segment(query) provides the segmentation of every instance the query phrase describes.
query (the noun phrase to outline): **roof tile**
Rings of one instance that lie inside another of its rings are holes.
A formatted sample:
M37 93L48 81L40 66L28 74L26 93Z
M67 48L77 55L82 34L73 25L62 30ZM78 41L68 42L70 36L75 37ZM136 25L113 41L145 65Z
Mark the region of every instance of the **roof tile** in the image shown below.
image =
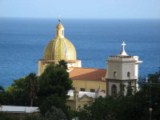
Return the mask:
M72 68L74 69L70 71L69 74L71 79L74 80L90 80L97 81L101 81L104 76L105 78L106 72L106 70L104 69L88 68Z

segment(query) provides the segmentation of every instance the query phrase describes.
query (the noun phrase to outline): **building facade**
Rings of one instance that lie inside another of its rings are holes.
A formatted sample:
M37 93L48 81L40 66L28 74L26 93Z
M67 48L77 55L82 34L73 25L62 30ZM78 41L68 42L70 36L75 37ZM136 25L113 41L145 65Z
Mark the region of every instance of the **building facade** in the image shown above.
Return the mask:
M138 66L141 61L140 62L138 56L130 56L126 53L125 48L126 43L125 45L124 41L122 45L122 50L119 55L115 56L110 56L107 61L107 69L87 68L82 68L81 64L81 60L77 60L76 50L74 46L64 35L64 27L61 22L60 20L56 28L56 34L54 39L50 41L45 50L43 59L40 59L38 63L38 75L41 75L45 69L47 65L52 64L58 64L59 61L62 60L66 61L68 69L69 75L73 82L74 91L76 91L71 94L69 94L70 98L68 99L68 103L71 107L76 109L83 106L87 103L93 102L96 97L99 96L105 97L106 95L108 96L112 95L113 96L117 95L123 92L123 95L126 95L128 86L132 87L133 93L134 94L138 89ZM96 94L94 95L90 96L92 95L90 94Z

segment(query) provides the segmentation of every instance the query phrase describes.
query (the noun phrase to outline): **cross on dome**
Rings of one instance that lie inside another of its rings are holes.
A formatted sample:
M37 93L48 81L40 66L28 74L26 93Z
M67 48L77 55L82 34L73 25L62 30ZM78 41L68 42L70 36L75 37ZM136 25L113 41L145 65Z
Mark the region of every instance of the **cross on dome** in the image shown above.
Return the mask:
M61 23L61 19L59 18L58 17L58 22Z
M120 54L120 56L128 56L128 55L125 50L126 43L123 41L122 45L121 43L122 47L122 50Z

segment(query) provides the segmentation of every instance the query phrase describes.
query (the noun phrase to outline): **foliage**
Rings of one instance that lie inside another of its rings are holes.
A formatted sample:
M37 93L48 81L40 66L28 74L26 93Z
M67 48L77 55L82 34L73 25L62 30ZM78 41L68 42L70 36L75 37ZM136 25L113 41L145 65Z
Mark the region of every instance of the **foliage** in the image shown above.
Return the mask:
M0 120L19 120L19 118L14 116L14 117L9 115L9 114L1 112L0 113Z
M127 88L127 96L132 96L133 94L133 90L131 82L129 82Z
M65 105L67 97L68 99L67 93L72 87L72 82L69 78L69 75L67 71L67 66L65 61L60 61L58 65L49 65L44 72L39 78L35 75L37 74L32 73L23 78L22 78L15 80L13 84L9 87L8 87L6 91L1 87L0 88L1 92L0 93L0 103L8 105L22 105L27 106L31 105L36 105L38 104L41 111L41 114L42 112L44 116L46 112L50 112L52 111L52 107L54 106L58 109L62 109L62 110L67 116L68 118L69 114L68 107ZM28 119L31 117L29 116L25 118ZM41 119L37 117L36 117L35 119Z
M59 62L57 66L65 69L66 71L67 69L67 63L63 60L59 61Z
M3 87L1 85L0 87L0 105L5 103L5 92Z
M28 114L30 115L26 115L23 120L44 120L40 114Z
M30 102L30 106L33 106L33 103L36 97L37 93L38 86L37 85L38 81L37 83L37 78L36 74L32 73L30 74L26 77L26 82L27 80L26 85L26 90L29 95Z
M52 106L52 108L46 112L44 116L43 116L40 114L30 115L26 115L24 118L24 120L67 120L66 116L61 109L55 108L57 107Z
M72 87L72 83L66 70L67 70L65 61L61 61L58 65L49 65L41 76L37 78L36 74L32 73L25 77L14 81L14 83L5 91L0 85L0 104L25 105L34 105L38 102L39 107L41 112L43 116L40 115L36 116L26 116L25 120L31 120L29 119L40 120L50 120L52 119L57 120L61 119L65 120L70 118L69 114L72 114L72 117L77 117L81 120L147 120L152 114L151 118L155 120L160 120L160 72L156 72L155 74L150 74L148 77L148 82L144 81L141 84L141 90L134 95L132 95L132 87L130 82L127 91L127 95L123 97L124 91L124 86L125 85L121 84L121 90L120 94L115 97L109 96L105 98L100 97L95 100L91 105L79 110L74 112L68 109L65 103L68 97L67 93ZM0 113L0 119L7 120L17 120L17 118L10 117L4 113ZM149 107L153 109L152 113L151 115L149 111Z
M6 92L7 95L10 99L9 104L20 105L26 105L30 106L28 105L32 106L34 101L35 101L36 97L37 89L37 78L36 74L32 73L29 74L29 75L23 78L21 78L17 80L15 80L13 84L9 87L8 88Z
M55 107L60 108L65 112L67 111L67 108L65 104L65 100L61 98L57 95L52 95L48 97L41 103L43 104L40 104L39 108L42 114L45 114L46 112L51 110L53 106L57 106Z
M57 107L52 106L51 110L45 113L45 115L44 120L67 120L66 116L61 109L55 108Z
M39 100L39 104L40 110L43 115L49 110L51 110L52 106L56 106L54 107L62 109L63 112L68 116L67 108L65 104L68 97L67 94L69 89L70 90L72 87L72 81L70 80L68 72L62 67L58 65L48 65L43 74L39 77L39 90L38 94Z
M39 97L40 97L44 98L43 97L47 98L45 97L55 94L59 95L58 96L66 98L67 97L67 93L72 87L72 81L70 80L68 72L63 68L60 67L55 65L49 65L45 70L43 74L39 77Z
M160 72L156 72L155 74L150 74L148 77L148 84L144 84L144 85L141 91L146 95L147 103L149 109L150 106L153 110L152 114L152 118L155 120L159 120L160 118L160 113L159 115L160 111Z
M117 98L113 97L99 98L95 100L95 101L91 106L87 107L82 110L80 110L77 114L80 120L91 120L89 119L96 120L145 120L149 118L150 116L149 109L150 107L153 109L151 118L155 120L160 120L160 77L160 73L158 72L154 74L150 74L148 77L148 81L149 82L141 83L141 90L134 95L132 95L132 86L129 86L127 96L122 96L122 95L115 97Z
M116 109L117 101L115 98L111 97L101 98L102 97L98 98L97 98L94 103L90 106L85 108L85 109L80 110L80 112L78 113L80 120L117 120L115 119L116 115L115 113Z
M0 87L0 93L3 93L4 91L4 89L1 85Z

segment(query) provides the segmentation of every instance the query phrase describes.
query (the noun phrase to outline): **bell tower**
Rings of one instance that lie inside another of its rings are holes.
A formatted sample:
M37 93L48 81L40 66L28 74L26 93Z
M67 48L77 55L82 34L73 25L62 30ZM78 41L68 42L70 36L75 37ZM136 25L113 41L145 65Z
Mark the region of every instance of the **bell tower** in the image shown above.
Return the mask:
M126 53L125 48L126 45L124 41L122 44L122 49L119 55L115 56L110 56L107 61L107 73L106 77L107 91L107 95L112 96L110 95L115 96L119 94L127 95L128 88L129 86L132 90L132 94L134 94L138 89L138 65L143 62L141 61L139 61L139 57L137 56L130 56Z

